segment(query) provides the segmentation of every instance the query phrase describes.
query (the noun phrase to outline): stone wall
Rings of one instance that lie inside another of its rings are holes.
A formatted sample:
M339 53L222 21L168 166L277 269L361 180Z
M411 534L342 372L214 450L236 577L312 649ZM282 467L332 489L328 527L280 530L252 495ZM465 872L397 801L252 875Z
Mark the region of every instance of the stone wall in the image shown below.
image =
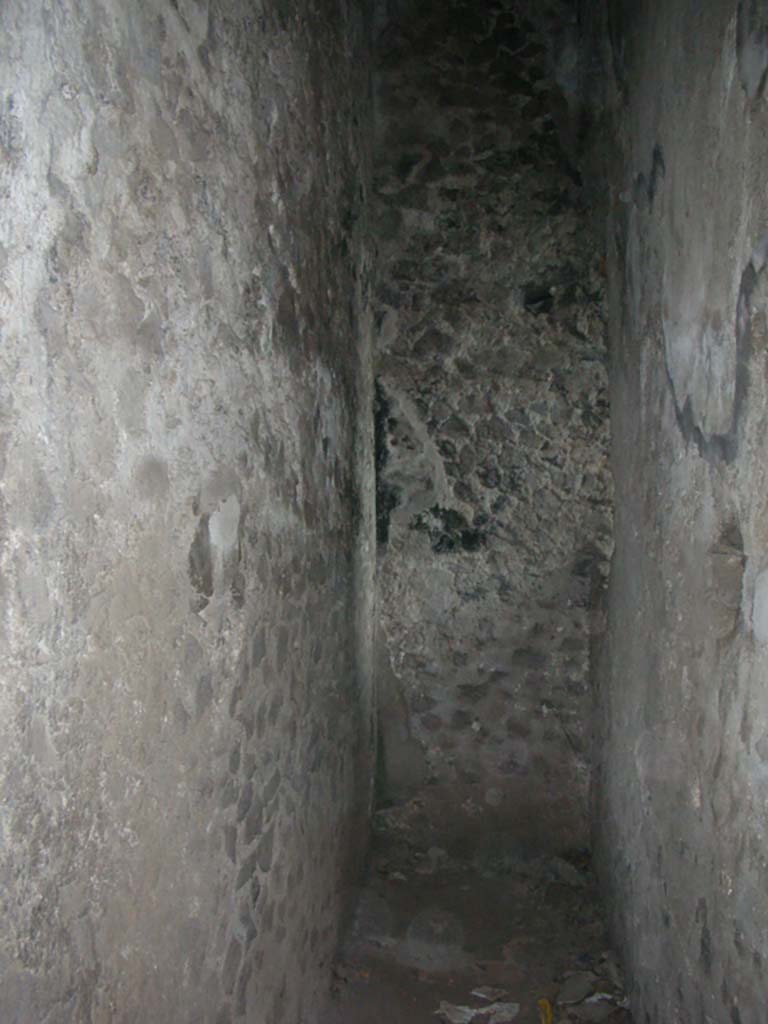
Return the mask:
M370 794L372 501L366 200L369 126L368 29L359 4L342 0L122 3L117 0L9 0L0 8L0 405L2 673L0 699L0 1017L5 1023L315 1021L336 939L343 873L352 869L364 840Z
M765 171L768 154L768 22L763 4L676 0L673 4L606 4L605 107L598 145L612 135L617 156L609 169L611 221L607 242L611 303L613 462L617 493L616 545L609 599L609 636L602 655L600 736L603 753L595 804L601 867L611 892L614 928L623 945L636 1020L649 1024L765 1021L768 835L765 809L768 796L768 637L767 622L768 504L765 440L768 427L768 382L766 377L768 218Z
M604 577L611 542L606 382L599 245L589 230L579 172L572 162L577 32L569 7L507 2L484 6L455 0L413 7L391 3L390 22L382 15L377 77L376 230L381 257L376 316L378 510L378 633L376 656L382 707L382 796L387 801L415 800L437 831L471 850L500 843L506 848L577 847L586 842L589 720L589 609Z

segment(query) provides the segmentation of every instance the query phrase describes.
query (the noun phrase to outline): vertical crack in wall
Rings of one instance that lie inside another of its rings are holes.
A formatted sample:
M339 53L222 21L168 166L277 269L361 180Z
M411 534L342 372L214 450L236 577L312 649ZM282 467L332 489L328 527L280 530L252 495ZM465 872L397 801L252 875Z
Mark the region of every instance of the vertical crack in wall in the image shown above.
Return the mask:
M382 384L377 380L374 386L374 450L376 485L376 531L378 545L386 546L389 539L391 514L398 504L398 489L387 481L386 472L389 451L388 446L388 438L391 404L388 400Z

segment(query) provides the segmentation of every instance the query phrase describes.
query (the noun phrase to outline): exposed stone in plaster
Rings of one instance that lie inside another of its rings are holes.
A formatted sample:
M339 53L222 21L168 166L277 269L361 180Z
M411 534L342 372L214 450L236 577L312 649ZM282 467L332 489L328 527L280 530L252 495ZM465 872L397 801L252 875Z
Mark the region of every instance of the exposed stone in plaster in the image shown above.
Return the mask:
M358 4L314 2L10 2L0 8L0 468L2 472L0 762L0 1017L4 1022L251 1021L261 1024L314 1019L325 994L342 904L342 875L360 861L370 800L372 503L367 224L369 106L368 27Z
M568 14L558 8L549 24L534 7L509 3L487 8L454 2L420 8L392 22L381 37L378 82L377 216L382 270L378 292L376 366L387 452L379 461L380 491L397 497L387 507L388 535L380 534L378 673L387 714L382 719L385 791L391 800L417 795L432 816L468 848L505 832L513 843L575 846L585 842L589 712L588 647L593 591L602 585L610 546L610 489L606 467L607 411L598 245L591 239L576 172L556 126L567 126L569 103L575 104L573 38Z

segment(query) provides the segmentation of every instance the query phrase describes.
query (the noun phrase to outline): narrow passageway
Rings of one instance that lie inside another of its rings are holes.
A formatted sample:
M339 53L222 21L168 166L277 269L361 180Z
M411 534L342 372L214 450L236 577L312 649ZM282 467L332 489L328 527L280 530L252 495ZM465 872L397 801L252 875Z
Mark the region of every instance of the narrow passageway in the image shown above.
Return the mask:
M765 1024L768 983L768 208L768 4L755 0L1 0L0 5L0 1024L573 1024Z
M608 411L601 251L579 169L580 77L575 6L502 0L483 4L453 1L397 7L378 24L376 77L375 224L379 261L375 343L378 565L376 667L380 711L379 806L370 872L337 974L336 999L328 1024L425 1020L519 1022L629 1020L617 964L607 944L589 861L590 653L595 608L605 585L611 542L611 486L607 467Z

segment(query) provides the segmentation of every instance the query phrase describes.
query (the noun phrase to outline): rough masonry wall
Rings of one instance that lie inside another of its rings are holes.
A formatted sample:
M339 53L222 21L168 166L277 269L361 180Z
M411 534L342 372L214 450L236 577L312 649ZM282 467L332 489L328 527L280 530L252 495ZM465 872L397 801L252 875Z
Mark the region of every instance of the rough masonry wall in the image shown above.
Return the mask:
M768 600L768 482L765 453L768 413L766 369L768 222L765 170L768 160L768 23L765 6L751 0L735 3L677 0L671 4L608 5L607 114L598 142L613 133L618 145L610 180L611 218L608 242L611 307L613 462L617 493L616 548L611 577L608 640L602 655L600 699L603 752L596 806L601 866L611 891L614 927L623 945L636 1020L646 1024L756 1023L765 1021L768 833Z
M360 853L369 801L372 492L367 479L372 458L365 224L369 103L367 31L360 5L342 0L122 3L117 0L8 0L0 10L0 427L1 514L0 859L0 1019L8 1024L156 1022L312 1022L321 1007L340 909L342 874Z
M380 260L376 313L378 520L379 563L376 661L381 703L382 799L408 804L411 826L421 818L473 851L500 843L507 852L528 847L577 847L586 841L590 691L588 677L589 607L600 586L610 546L606 381L598 249L586 221L579 175L566 150L573 136L578 75L575 16L566 4L543 13L539 5L504 2L485 5L452 0L403 9L381 30L377 79L376 229Z

